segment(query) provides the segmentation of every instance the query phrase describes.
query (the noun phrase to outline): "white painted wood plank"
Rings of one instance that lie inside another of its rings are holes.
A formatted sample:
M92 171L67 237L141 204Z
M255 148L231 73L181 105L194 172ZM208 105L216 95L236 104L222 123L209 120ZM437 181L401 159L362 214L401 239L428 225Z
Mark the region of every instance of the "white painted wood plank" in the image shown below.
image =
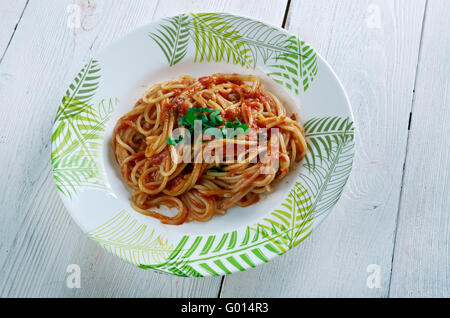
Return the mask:
M424 30L416 84L404 177L399 216L392 275L390 297L450 297L450 131L450 33L450 3L446 0L433 0L428 2L424 26Z
M1 1L0 6L0 61L7 47L10 42L11 38L14 33L16 25L18 24L27 2L26 0L20 0L16 1Z
M182 279L141 270L110 255L85 236L72 220L59 199L51 173L49 144L53 119L61 97L76 73L86 60L114 39L155 18L187 11L224 11L235 12L263 19L275 24L281 24L285 11L286 1L219 1L113 1L75 1L81 8L81 28L67 29L67 7L72 1L51 0L44 5L40 1L30 0L8 50L0 66L0 74L8 74L0 85L0 119L3 123L0 127L0 200L1 204L0 229L0 296L65 297L77 296L90 297L183 297L217 297L222 278L194 279ZM81 289L67 289L66 284L66 266L73 263L81 267Z
M281 26L284 16L287 4L287 0L279 0L275 1L265 0L252 0L248 1L238 0L216 0L212 1L204 0L177 0L175 1L159 1L157 9L155 13L155 18L159 18L189 12L225 12L257 18L273 24Z
M362 1L347 0L339 1L320 0L316 1L291 1L287 23L287 28L314 46L327 60L335 70L346 88L351 102L357 126L356 144L356 155L353 171L342 198L331 214L309 238L292 251L266 265L245 273L238 273L226 278L223 287L222 297L382 297L388 296L394 237L407 136L408 119L411 106L425 0L381 1L366 0ZM366 282L370 273L366 271L369 264L380 265L380 288L368 288Z

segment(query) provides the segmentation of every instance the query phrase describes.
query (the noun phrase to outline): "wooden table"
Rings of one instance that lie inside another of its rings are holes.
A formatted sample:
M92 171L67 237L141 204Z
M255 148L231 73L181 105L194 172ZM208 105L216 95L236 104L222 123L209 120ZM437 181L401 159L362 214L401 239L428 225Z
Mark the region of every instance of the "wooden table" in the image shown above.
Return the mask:
M18 0L0 1L0 296L5 297L346 297L369 297L450 296L450 2L446 0L243 0L75 1L75 7L70 0ZM141 25L165 16L194 11L224 11L256 17L298 34L317 49L334 68L349 93L357 126L357 153L352 174L340 201L331 214L313 234L296 249L256 269L219 278L184 279L142 270L113 257L88 238L73 221L60 200L53 180L50 163L50 138L54 115L66 88L82 65L106 45ZM68 264L78 264L81 269L81 288L67 288L66 281ZM73 18L74 12L80 14L79 24Z

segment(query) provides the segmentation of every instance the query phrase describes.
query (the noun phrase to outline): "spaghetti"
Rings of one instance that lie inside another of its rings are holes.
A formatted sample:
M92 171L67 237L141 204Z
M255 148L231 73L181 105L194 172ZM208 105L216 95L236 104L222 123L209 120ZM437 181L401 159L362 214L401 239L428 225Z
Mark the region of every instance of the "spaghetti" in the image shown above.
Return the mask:
M196 79L189 76L182 76L177 79L153 86L146 92L131 111L118 120L113 133L112 146L124 180L133 191L131 196L133 208L140 213L157 218L163 223L177 225L194 220L203 222L209 220L216 214L223 215L233 205L245 207L258 202L260 194L271 192L272 184L285 176L294 162L301 161L307 149L302 127L293 115L289 117L280 101L272 94L262 89L258 78L251 75L227 74L215 74ZM172 217L150 210L161 205L177 209L177 214ZM196 134L198 130L195 121L201 125L200 135Z

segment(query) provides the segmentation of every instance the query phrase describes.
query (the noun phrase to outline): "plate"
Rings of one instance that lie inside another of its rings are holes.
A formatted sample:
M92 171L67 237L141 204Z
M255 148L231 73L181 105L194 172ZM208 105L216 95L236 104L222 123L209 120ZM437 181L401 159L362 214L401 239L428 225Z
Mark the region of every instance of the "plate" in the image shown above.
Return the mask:
M191 13L166 18L149 24L129 34L106 48L82 68L68 88L57 111L51 139L51 159L56 186L65 205L73 218L87 235L111 253L136 266L164 273L194 277L217 276L250 269L290 250L306 239L331 210L340 197L352 168L354 153L354 125L349 101L340 81L327 63L312 47L296 36L282 29L254 19L225 13ZM253 206L231 208L225 216L216 216L206 223L193 222L177 226L163 225L156 219L139 214L130 207L130 192L123 182L111 148L111 137L116 121L133 107L145 90L155 83L163 82L184 74L198 77L220 72L254 74L258 75L266 87L278 96L303 123L309 148L306 158L277 185L272 192Z

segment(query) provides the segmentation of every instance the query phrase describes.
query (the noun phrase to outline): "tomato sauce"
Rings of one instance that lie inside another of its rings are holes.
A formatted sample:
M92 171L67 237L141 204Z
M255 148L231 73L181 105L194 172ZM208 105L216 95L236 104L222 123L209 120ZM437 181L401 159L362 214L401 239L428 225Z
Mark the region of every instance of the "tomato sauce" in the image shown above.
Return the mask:
M174 110L174 114L177 116L185 116L188 108L188 106L183 98L177 98L174 103L173 108Z
M168 153L165 151L154 155L146 159L152 165L156 165L161 164L166 157L167 157Z
M211 76L206 76L198 78L198 80L203 86L207 87L213 80Z
M182 187L185 181L183 177L184 176L179 175L174 178L175 179L170 180L167 184L168 189L171 191L175 191Z
M156 181L159 174L159 171L157 170L155 171L153 171L146 176L146 182L152 182ZM153 185L155 186L149 186L149 188L154 189L158 188L160 186L156 185Z
M226 121L234 121L237 116L238 120L240 117L242 118L241 112L239 108L235 107L231 108L229 108L225 109L224 113L224 117Z
M136 129L136 120L139 116L141 114L135 114L127 116L126 116L120 119L119 124L116 129L120 130L121 129L128 127L133 128L131 129Z

